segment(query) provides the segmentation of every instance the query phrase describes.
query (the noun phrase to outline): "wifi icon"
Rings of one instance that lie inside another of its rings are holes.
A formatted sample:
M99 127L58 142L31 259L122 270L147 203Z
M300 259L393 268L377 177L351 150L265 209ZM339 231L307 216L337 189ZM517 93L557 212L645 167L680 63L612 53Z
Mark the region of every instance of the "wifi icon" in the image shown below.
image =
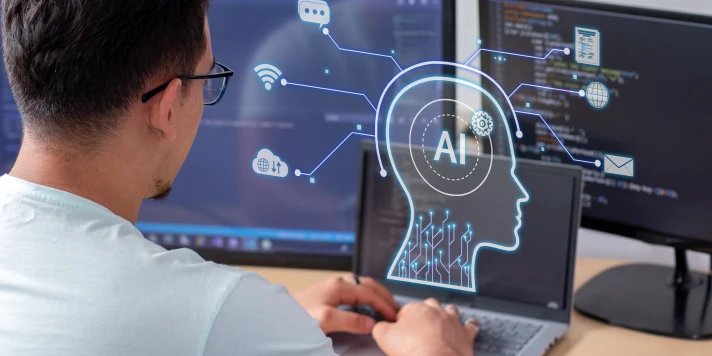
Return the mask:
M283 73L276 67L272 65L268 64L262 64L255 67L254 70L257 74L264 84L265 89L269 91L272 89L272 85Z

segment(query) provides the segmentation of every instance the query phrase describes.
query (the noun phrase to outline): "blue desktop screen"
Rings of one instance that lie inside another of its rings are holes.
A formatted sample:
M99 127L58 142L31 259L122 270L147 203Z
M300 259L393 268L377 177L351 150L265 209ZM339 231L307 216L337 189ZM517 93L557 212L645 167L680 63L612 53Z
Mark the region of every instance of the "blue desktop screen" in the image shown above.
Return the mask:
M216 107L206 107L197 138L167 200L160 202L147 201L142 208L137 226L149 239L168 248L183 247L251 252L308 253L334 255L351 255L355 229L359 159L359 141L372 139L375 105L382 90L399 69L421 61L442 59L442 0L328 0L331 15L328 37L318 25L304 22L297 13L300 0L213 0L208 12L215 58L235 71L223 100ZM2 170L9 173L18 152L21 138L21 121L3 70L3 109L0 135ZM284 162L289 171L285 179L270 179L254 173L252 165L259 151L266 147ZM253 68L262 64L272 65L282 73L269 91ZM281 78L306 86L278 86ZM305 85L335 90L316 90ZM293 173L298 169L305 174L299 177Z

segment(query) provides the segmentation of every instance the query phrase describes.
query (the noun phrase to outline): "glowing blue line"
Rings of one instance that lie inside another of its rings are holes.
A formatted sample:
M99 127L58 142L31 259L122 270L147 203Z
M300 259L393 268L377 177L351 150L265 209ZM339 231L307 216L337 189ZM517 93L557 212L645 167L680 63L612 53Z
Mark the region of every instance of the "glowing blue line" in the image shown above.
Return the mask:
M508 52L494 50L486 49L479 49L464 65L469 65L481 52L485 52L496 53L507 55L522 57L527 58L538 60L545 60L555 52L561 52L566 53L566 49L552 49L546 56L542 57L520 54Z
M373 56L385 58L390 58L398 68L401 72L403 70L394 57L389 55L380 54L362 51L343 48L340 47L331 35L331 34L327 33L327 35L338 49L342 51L360 54Z
M307 177L311 176L316 173L317 170L336 152L351 136L355 135L367 137L375 137L374 135L362 133L360 132L351 132L336 148L332 150L330 154L325 158L319 164L312 172L308 174L304 173L301 173L302 176L307 176Z
M417 271L416 272L416 278L417 280L417 275L427 266L425 265L424 265Z
M558 91L570 93L583 97L581 94L582 91L575 91L558 88L541 86L532 84L525 83L521 83L510 95L507 96L510 98L523 86L531 87L548 90Z
M421 232L421 233L426 232L427 232L426 230L431 226L432 222L426 226Z
M414 260L420 259L419 258L422 254L422 233L420 236L419 251L419 255L414 258ZM427 231L426 233L426 241L427 239Z
M363 96L375 112L376 108L365 94L361 93L347 91L343 90L328 88L309 85L290 82L284 80L285 86L290 85L294 86L314 89L319 90L334 92L352 95Z
M410 248L409 253L413 251L417 246L417 242L419 241L418 235L419 237L419 233L416 233L416 246L414 246L411 250ZM417 223L416 226L417 227L418 227Z
M564 144L559 138L555 132L543 117L542 115L535 113L529 112L517 111L517 113L534 116L538 116L546 126L560 144L561 146L574 162L576 162L596 165L596 162L594 161L583 160L574 158L573 156Z
M439 242L432 247L435 248L441 243L444 241L444 233L443 236L442 235L440 241L437 241ZM439 234L443 232L442 228L438 233ZM434 240L433 241L434 243Z
M436 244L434 244L433 249L434 250L439 244L443 242L445 238L444 233L445 224L449 218L449 211L446 210L446 217L444 221L442 222L440 231L437 233L440 234L442 233L440 241ZM435 242L434 238L433 240L433 244ZM437 234L433 236L433 237L437 236Z
M449 265L450 267L455 264L458 263L459 265L459 261L457 261L461 258L462 254L462 251L461 252L461 253L455 261ZM462 247L461 249L462 250Z

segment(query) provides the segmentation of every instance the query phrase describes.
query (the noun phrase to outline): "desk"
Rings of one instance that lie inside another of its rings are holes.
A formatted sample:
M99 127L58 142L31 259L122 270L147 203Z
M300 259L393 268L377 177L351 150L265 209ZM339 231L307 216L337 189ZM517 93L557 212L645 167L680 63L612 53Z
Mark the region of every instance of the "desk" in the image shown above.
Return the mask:
M571 332L554 347L548 355L555 356L605 356L610 355L651 356L658 355L691 356L712 355L712 341L687 341L650 335L610 326L593 320L574 312ZM337 272L268 268L249 267L244 269L256 272L271 282L285 285L290 292L296 292L315 282L343 274L343 272ZM576 289L597 274L606 269L625 263L618 261L587 259L580 259L576 265L575 285Z

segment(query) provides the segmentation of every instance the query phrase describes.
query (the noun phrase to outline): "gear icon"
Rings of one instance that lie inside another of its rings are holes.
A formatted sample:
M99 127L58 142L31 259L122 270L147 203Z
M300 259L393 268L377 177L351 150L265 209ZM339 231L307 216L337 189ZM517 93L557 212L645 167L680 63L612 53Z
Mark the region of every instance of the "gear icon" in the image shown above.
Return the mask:
M487 112L483 111L478 111L473 114L471 125L472 128L476 134L482 137L489 137L493 131L494 127L494 122L491 116Z

